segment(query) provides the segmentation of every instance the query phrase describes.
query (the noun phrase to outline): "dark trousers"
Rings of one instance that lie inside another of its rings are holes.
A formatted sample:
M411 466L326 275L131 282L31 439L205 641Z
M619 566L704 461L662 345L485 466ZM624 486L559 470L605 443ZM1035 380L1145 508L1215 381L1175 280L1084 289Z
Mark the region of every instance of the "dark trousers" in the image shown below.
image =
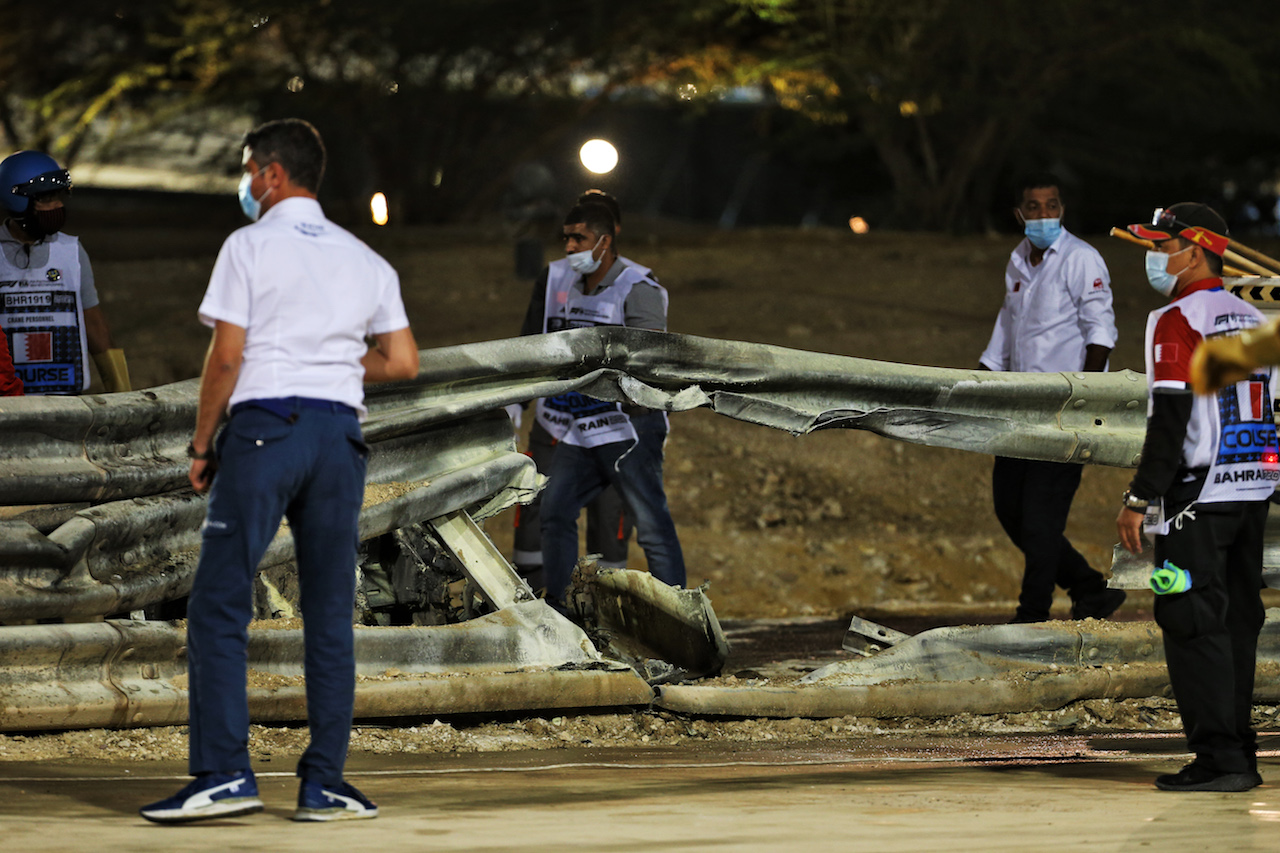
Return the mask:
M1162 631L1169 675L1191 752L1196 755L1196 763L1223 773L1256 772L1256 737L1251 722L1258 636L1266 616L1260 595L1264 528L1268 509L1267 501L1241 503L1196 505L1194 521L1184 516L1181 526L1156 539L1154 555L1158 565L1167 559L1192 575L1192 587L1185 593L1156 596L1154 616Z
M618 489L635 515L637 541L645 552L651 575L667 584L682 588L687 580L683 555L665 493L663 481L664 442L667 432L665 416L659 412L631 417L639 440L615 442L591 448L565 444L558 445L542 505L542 539L548 600L557 604L562 602L578 557L578 517L580 510L611 484Z
M628 560L628 545L634 525L634 520L619 491L611 484L586 506L587 536L586 546L588 553L601 554L600 565L611 568L625 568ZM533 502L517 507L515 522L513 563L523 572L543 566L541 526L541 493ZM528 455L532 458L539 472L545 475L550 474L557 444L545 428L535 421L530 431Z
M311 740L298 765L298 776L330 786L342 783L353 710L355 675L352 622L359 509L362 503L367 454L355 414L300 407L287 418L259 408L247 408L234 414L218 439L220 465L210 495L201 552L188 605L188 633L190 773L248 770L247 627L253 615L253 582L260 561L285 516L295 539L304 630L305 683Z
M995 513L1007 535L1024 554L1024 572L1015 621L1043 621L1049 618L1055 586L1066 588L1074 601L1100 592L1106 588L1106 581L1073 547L1064 533L1072 502L1081 480L1082 466L1077 464L995 457L992 486Z

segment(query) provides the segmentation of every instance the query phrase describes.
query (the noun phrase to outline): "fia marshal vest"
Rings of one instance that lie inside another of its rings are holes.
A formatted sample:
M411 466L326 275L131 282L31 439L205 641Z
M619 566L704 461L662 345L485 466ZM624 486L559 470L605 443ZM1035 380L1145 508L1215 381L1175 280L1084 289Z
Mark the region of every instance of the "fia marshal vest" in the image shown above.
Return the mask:
M0 325L6 334L16 374L22 378L27 395L78 394L89 387L88 354L81 302L79 247L77 238L59 233L48 239L49 257L46 265L25 270L10 264L6 256L0 252Z
M1182 462L1189 468L1208 468L1198 503L1264 500L1271 495L1280 479L1277 438L1272 401L1276 369L1260 368L1249 377L1212 395L1196 395L1182 450ZM1160 317L1170 310L1179 309L1192 329L1204 338L1238 333L1263 322L1258 310L1220 288L1193 292L1149 314L1146 332L1146 355L1149 394L1154 387L1155 330Z
M625 266L610 286L586 295L573 287L581 277L565 264L551 264L548 275L543 331L549 332L594 326L625 326L625 302L636 284L643 283L660 288L665 303L666 292L636 267ZM618 403L600 400L575 391L537 401L536 419L553 438L571 445L594 447L621 441L635 441L637 436L628 416Z

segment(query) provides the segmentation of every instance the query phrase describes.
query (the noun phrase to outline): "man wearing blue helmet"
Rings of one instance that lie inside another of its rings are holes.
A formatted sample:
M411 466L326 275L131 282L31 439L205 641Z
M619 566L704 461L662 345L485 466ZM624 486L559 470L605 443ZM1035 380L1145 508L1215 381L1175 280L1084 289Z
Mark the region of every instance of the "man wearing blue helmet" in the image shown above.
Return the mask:
M0 230L0 326L4 329L16 373L29 395L80 394L90 386L88 359L92 354L107 392L131 390L124 352L115 347L99 301L88 256L76 237L60 233L66 219L65 201L72 187L69 173L47 154L29 150L16 153L0 161L0 209L6 217Z

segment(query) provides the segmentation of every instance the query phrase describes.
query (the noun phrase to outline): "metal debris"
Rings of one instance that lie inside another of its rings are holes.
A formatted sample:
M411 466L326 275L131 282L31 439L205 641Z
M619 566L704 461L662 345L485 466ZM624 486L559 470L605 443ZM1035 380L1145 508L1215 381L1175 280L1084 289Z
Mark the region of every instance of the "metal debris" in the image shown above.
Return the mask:
M865 656L869 656L909 639L911 635L875 623L855 615L851 619L850 625L842 644L842 649Z
M599 646L620 659L629 662L653 684L718 675L728 656L728 644L703 586L696 589L677 589L657 580L645 572L623 569L600 569L593 562L583 561L575 572L569 592L569 603L577 618L586 625Z
M951 627L928 630L873 656L833 663L804 676L796 687L715 687L660 685L654 706L677 712L713 716L772 717L921 717L1003 713L1055 709L1078 700L1139 698L1170 695L1160 632L1152 622L1117 623L1088 620L1017 625ZM1280 666L1280 610L1270 610L1260 638L1258 657L1262 671ZM1260 676L1255 686L1255 700L1266 702L1280 701L1280 682Z

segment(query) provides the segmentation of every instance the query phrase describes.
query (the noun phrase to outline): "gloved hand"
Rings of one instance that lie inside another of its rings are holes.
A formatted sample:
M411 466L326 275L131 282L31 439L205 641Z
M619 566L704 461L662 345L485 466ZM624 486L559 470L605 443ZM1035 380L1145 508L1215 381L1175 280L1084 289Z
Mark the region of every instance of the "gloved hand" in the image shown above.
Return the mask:
M517 403L506 405L505 410L513 422L513 427L518 430L521 426L522 422L522 416L524 409L524 405Z
M1280 364L1280 334L1277 327L1277 320L1233 336L1212 338L1203 341L1193 353L1190 366L1190 375L1193 392L1201 394L1210 393L1245 379L1259 366Z
M92 355L103 382L105 390L112 393L132 390L127 364L123 350L119 348L114 348Z

